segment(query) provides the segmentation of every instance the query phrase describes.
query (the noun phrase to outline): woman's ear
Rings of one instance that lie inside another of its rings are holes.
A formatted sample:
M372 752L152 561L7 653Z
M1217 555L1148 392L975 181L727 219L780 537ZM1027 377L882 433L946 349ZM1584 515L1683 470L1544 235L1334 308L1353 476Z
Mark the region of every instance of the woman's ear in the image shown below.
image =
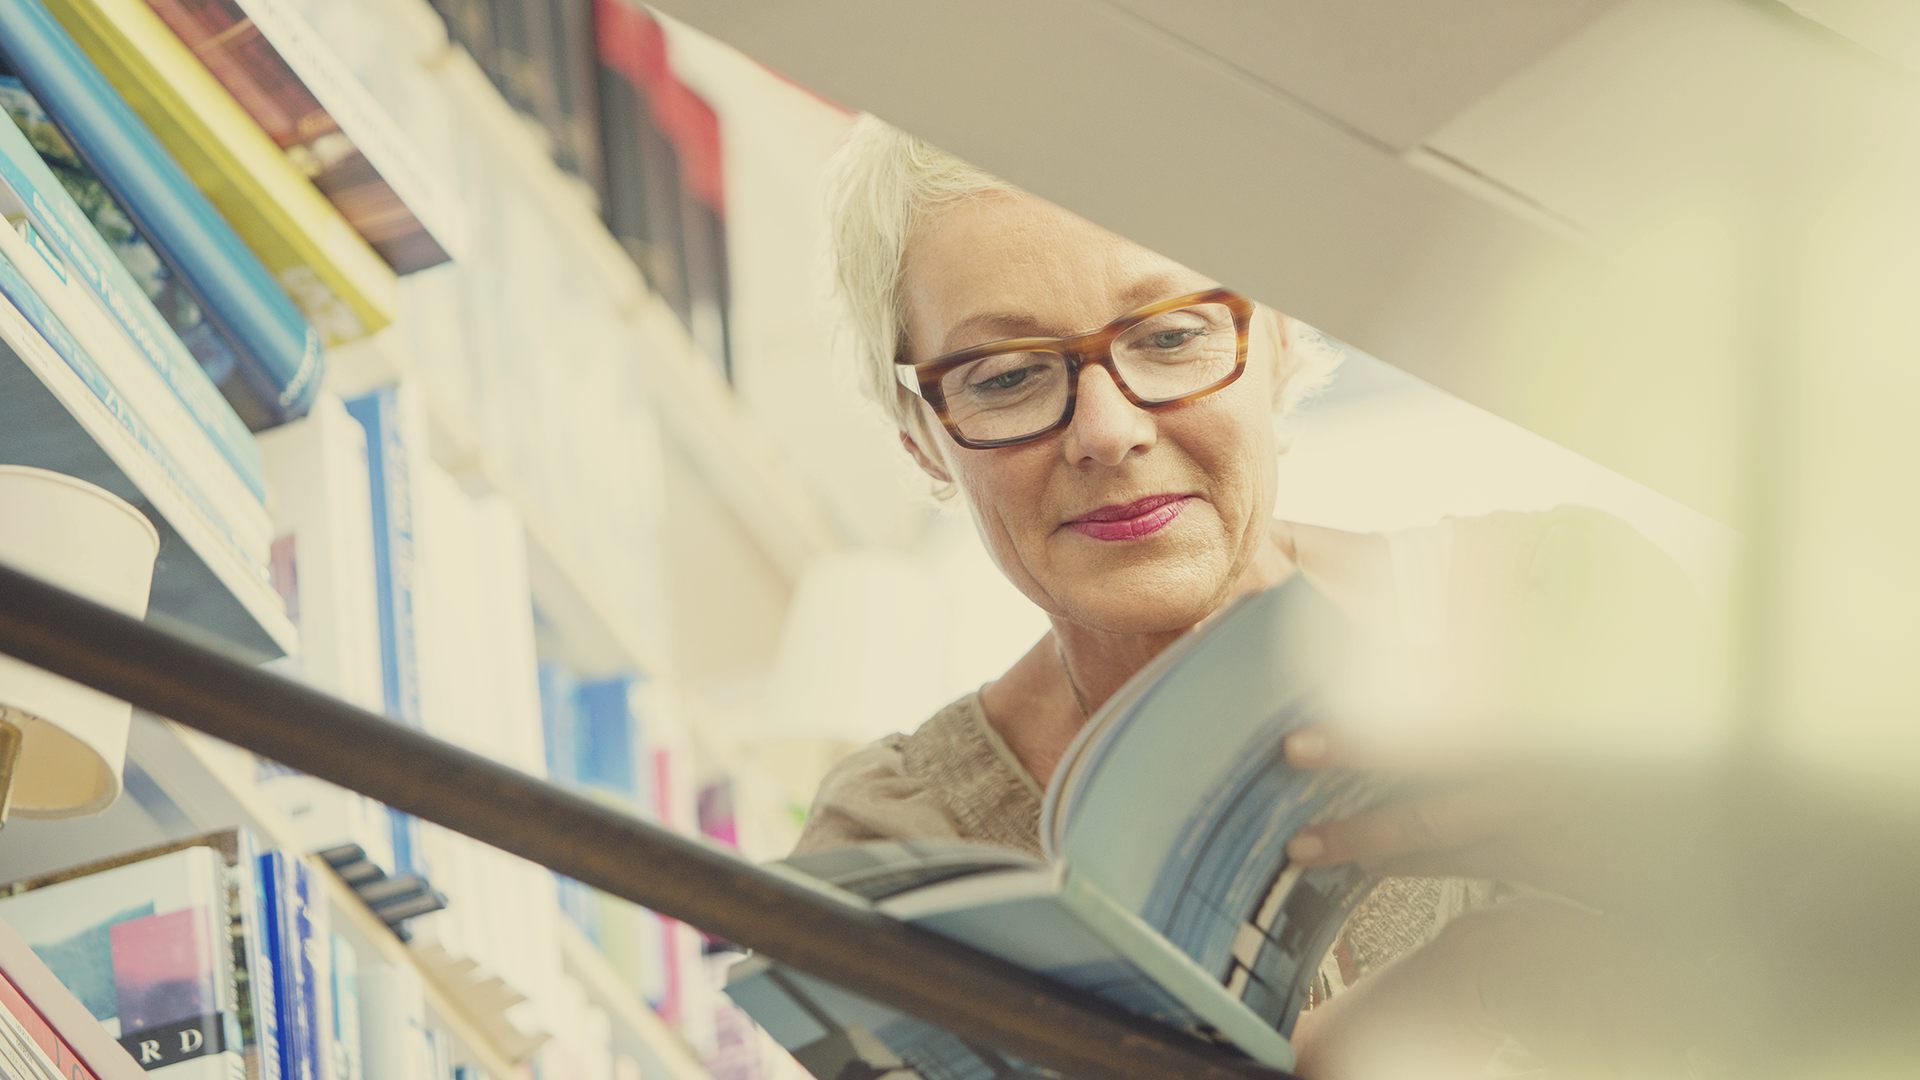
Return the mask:
M923 471L940 483L952 483L952 477L940 461L921 447L915 439L904 429L898 432L902 445Z

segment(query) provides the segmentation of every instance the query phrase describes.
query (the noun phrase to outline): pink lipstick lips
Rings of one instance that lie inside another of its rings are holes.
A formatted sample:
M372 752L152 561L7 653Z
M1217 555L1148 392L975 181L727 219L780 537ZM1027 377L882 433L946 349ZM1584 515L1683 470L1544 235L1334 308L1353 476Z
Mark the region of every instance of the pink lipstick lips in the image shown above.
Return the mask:
M1167 494L1147 497L1130 503L1106 506L1088 513L1068 523L1074 530L1095 540L1116 541L1140 539L1157 532L1169 525L1179 516L1190 496Z

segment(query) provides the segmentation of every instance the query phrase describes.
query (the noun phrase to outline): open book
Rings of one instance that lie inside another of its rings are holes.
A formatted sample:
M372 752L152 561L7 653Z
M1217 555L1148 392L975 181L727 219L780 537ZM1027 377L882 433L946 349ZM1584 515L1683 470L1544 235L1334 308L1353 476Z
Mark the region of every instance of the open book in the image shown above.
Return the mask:
M1371 880L1351 865L1304 870L1287 864L1284 845L1302 825L1375 806L1389 793L1386 780L1351 773L1295 771L1284 762L1284 735L1321 715L1329 685L1343 669L1352 635L1344 619L1302 578L1279 587L1244 598L1160 654L1093 717L1064 757L1045 795L1041 825L1045 862L984 844L876 842L793 857L786 865L861 896L885 912L1107 999L1127 1009L1238 1049L1260 1063L1286 1070L1295 1056L1286 1038L1306 1001L1320 962ZM726 991L820 1080L1054 1075L757 956L735 965Z

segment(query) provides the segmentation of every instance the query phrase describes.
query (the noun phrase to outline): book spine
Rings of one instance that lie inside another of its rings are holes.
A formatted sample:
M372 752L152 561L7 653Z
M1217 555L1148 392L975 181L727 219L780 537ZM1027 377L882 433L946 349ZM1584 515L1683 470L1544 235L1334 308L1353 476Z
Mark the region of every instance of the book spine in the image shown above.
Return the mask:
M46 0L47 6L245 241L260 257L330 345L353 340L391 324L398 300L394 273L143 0Z
M392 236L391 249L411 253L398 259L388 256L396 271L405 274L460 257L468 248L468 226L460 204L415 152L406 135L287 0L231 0L273 48L293 77L298 79L356 147L418 226L402 233L389 223L382 226L383 233Z
M430 1067L426 1037L424 993L420 976L413 967L401 964L371 965L360 973L360 995L362 1007L365 1080L428 1080Z
M240 1025L240 995L243 991L240 957L236 956L231 937L230 875L224 862L212 848L202 848L213 873L195 882L206 920L204 927L213 957L213 975L226 1052L216 1056L224 1061L229 1080L247 1080L244 1040Z
M257 499L265 501L264 465L252 437L217 388L174 333L14 123L0 124L0 179L13 188L42 234L74 269L146 361L150 363Z
M257 861L266 899L269 952L274 978L282 1080L316 1080L307 1048L311 1034L304 1026L306 1012L302 999L302 958L299 952L301 934L298 922L298 900L293 879L293 861L283 852L271 851L259 855Z
M77 284L29 221L0 227L0 255L8 260L60 326L155 430L159 440L220 510L219 514L254 562L265 563L271 540L271 522L265 510L186 414L180 402L150 368L134 354L126 339L103 317L90 294ZM52 337L48 330L37 325L44 337Z
M419 662L414 619L414 548L413 495L407 448L400 425L398 393L391 386L347 402L348 413L364 428L372 502L375 572L383 672L383 693L387 716L411 728L422 729ZM394 859L397 877L420 873L422 864L418 822L410 816L394 811L392 815Z
M281 1054L275 979L270 950L265 900L257 853L249 832L237 829L238 856L230 870L238 937L237 961L244 964L246 1000L253 1026L248 1055L250 1080L281 1080Z
M16 328L22 348L43 347L73 371L156 467L164 481L199 514L232 559L256 579L265 581L266 567L248 554L248 549L137 412L46 307L9 260L0 255L0 294L7 302L5 311L0 313L0 329L7 313L19 318L22 324Z
M359 991L357 955L348 940L340 934L331 934L330 941L333 1021L332 1032L335 1050L335 1080L364 1080L360 1022L361 1012Z
M0 0L0 52L163 256L181 272L212 321L236 344L248 383L277 422L303 415L319 388L324 364L320 339L276 281L64 29L38 0Z
M0 1009L0 1074L20 1080L60 1080L56 1062L29 1034L26 1028L10 1010Z
M0 975L0 1019L7 1021L16 1049L24 1043L38 1049L55 1075L63 1080L98 1080L94 1073L66 1041L26 999L17 986L4 975Z

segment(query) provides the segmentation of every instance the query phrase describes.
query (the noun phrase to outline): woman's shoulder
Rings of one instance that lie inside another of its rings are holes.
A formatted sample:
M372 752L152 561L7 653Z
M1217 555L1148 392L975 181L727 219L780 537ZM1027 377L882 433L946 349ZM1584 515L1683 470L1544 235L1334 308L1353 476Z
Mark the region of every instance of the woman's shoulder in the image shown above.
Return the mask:
M874 840L963 840L997 844L1038 856L1038 820L1041 792L987 722L978 692L968 693L941 709L910 735L893 734L853 752L832 768L822 782L794 852L801 853Z

